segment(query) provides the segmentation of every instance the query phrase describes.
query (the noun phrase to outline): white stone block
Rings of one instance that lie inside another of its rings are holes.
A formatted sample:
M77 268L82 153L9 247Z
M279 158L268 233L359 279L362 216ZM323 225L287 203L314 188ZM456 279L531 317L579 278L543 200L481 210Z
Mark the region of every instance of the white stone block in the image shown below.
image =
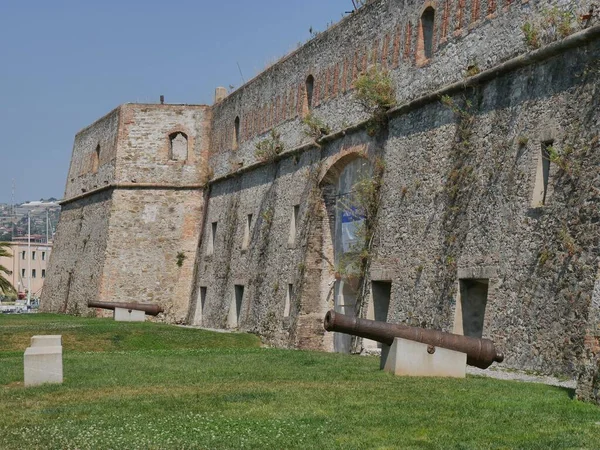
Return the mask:
M394 343L390 346L384 345L382 349L381 363L382 369L395 375L410 376L435 377L443 377L466 378L466 366L467 354L434 346L434 353L428 353L429 345L400 338L395 338Z
M137 310L131 310L123 308L115 308L113 317L115 321L122 322L145 322L145 312Z
M32 336L31 341L30 347L62 347L62 335L44 335L42 336Z
M31 347L27 348L24 355L24 382L25 386L34 386L46 383L63 383L63 377L62 351L61 340L61 335L56 336L34 336L31 340Z

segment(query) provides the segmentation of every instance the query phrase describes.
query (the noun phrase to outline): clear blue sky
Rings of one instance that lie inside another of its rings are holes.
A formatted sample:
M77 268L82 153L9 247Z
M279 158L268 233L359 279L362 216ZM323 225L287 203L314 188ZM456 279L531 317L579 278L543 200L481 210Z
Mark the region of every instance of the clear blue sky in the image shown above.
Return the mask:
M169 103L211 103L216 86L241 85L238 62L247 81L269 63L309 39L309 29L324 30L329 22L338 22L343 13L352 9L352 0L261 0L255 1L141 0L32 0L0 0L0 203L10 203L12 178L16 179L16 202L63 196L74 136L76 132L124 102L156 102L162 93Z

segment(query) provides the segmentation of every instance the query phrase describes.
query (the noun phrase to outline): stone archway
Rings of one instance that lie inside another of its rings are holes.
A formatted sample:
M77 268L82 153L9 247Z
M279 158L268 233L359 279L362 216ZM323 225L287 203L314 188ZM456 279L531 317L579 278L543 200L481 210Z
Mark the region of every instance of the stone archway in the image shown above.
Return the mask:
M322 228L322 247L325 262L330 270L322 270L323 276L328 278L327 286L332 285L323 301L334 307L336 312L349 315L355 315L358 289L358 280L355 254L358 250L360 229L364 220L359 202L356 196L356 186L363 181L366 177L371 178L373 171L372 163L361 152L354 152L340 156L323 174L320 185L321 189L323 206L326 212ZM347 353L351 351L351 336L339 333L333 333L333 339L330 345L333 351Z

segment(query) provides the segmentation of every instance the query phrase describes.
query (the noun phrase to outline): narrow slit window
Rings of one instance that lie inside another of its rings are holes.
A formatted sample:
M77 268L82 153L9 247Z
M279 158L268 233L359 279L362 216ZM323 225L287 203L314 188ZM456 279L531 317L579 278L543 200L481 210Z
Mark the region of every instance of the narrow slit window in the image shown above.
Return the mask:
M551 172L551 162L552 154L554 151L554 141L546 141L541 143L541 150L539 154L538 159L532 203L532 207L540 207L547 204L549 197L549 184Z
M205 286L201 286L199 292L197 308L196 319L196 323L201 324L204 316L207 292L207 287Z
M244 293L244 285L235 285L233 295L231 301L228 317L228 328L236 328L239 326L243 301Z
M288 284L288 288L286 294L286 298L284 306L284 318L286 318L290 316L291 303L292 303L293 299L293 284Z
M290 222L290 229L288 243L288 247L294 247L296 243L296 239L298 226L299 210L299 205L294 205L292 209L292 216Z
M242 250L246 250L249 247L250 241L252 222L253 215L248 213L247 217L242 245Z
M310 114L313 107L313 101L314 85L315 81L313 76L309 75L305 81L304 91L303 96L301 107L302 107L302 118Z
M100 154L100 146L99 143L96 147L94 152L92 156L92 173L97 173L99 168Z
M309 75L306 80L306 111L307 113L311 111L313 107L313 103L314 81L314 77L311 75Z
M426 60L430 59L433 55L434 28L435 10L431 7L426 8L421 17L421 32L419 36L421 41L419 46L421 51L421 55L420 56L422 60Z
M232 147L235 151L239 148L240 138L240 120L239 116L235 118L234 124L233 143Z
M32 251L32 260L36 260L36 251Z
M206 254L209 255L213 255L215 246L218 222L212 222L211 224L210 233L207 246L207 250Z
M542 144L542 168L543 186L543 190L542 205L546 205L547 199L549 178L550 176L550 171L551 153L553 150L553 141L549 141Z

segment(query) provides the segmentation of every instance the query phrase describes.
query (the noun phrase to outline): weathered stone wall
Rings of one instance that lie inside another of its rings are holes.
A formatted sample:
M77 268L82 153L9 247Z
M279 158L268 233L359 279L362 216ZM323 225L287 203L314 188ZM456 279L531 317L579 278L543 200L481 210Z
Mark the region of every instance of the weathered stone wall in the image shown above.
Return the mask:
M367 317L370 281L391 282L388 321L463 332L461 282L486 280L488 290L483 330L506 354L505 366L556 374L581 375L581 398L592 398L598 390L598 287L594 288L599 260L600 155L598 129L600 122L598 0L579 1L411 0L375 0L349 16L211 107L180 105L124 105L77 135L66 192L66 201L49 275L48 300L42 299L44 309L67 310L93 295L103 300L159 302L166 308L167 321L187 321L211 327L235 327L258 333L273 345L333 350L336 343L321 327L324 312L334 306L339 273L333 249L337 177L348 163L360 158L385 167L374 237L369 254L360 314ZM370 116L355 98L354 81L370 67L388 70L399 106L388 114L388 127L370 136L363 123ZM317 144L306 135L302 119L309 114L306 79L314 76L311 114L324 121L333 132ZM284 151L268 161L259 161L255 148L274 128L280 135ZM425 49L427 23L422 13L434 8L431 56ZM549 170L545 201L540 201L540 188L545 168ZM589 31L552 44L585 27ZM78 265L84 255L89 255L90 267ZM555 5L570 12L556 17ZM97 162L93 156L99 142L101 151ZM85 276L95 281L84 287Z
M96 189L104 187L114 182L117 147L117 142L121 108L117 108L91 125L82 130L76 135L72 155L65 192L65 198L71 198Z
M211 187L198 266L197 289L207 287L204 309L194 305L196 322L215 327L226 327L235 285L245 285L239 327L257 332L277 345L299 345L315 348L331 348L316 323L332 303L332 287L335 281L328 241L326 208L314 203L315 173L324 174L345 152L383 156L386 168L370 279L392 281L389 321L454 330L459 279L490 279L483 335L491 338L507 353L506 366L574 375L584 352L592 290L598 259L598 202L589 187L598 183L598 140L592 129L598 121L597 60L598 43L508 73L476 87L455 92L449 97L408 108L390 121L389 135L378 141L361 132L310 151L291 154L274 163L240 171L240 176L216 181ZM542 143L550 140L562 159L552 164L546 206L532 206ZM291 210L300 197L301 232L308 237L299 248L287 248ZM298 291L289 320L283 317L286 284L311 288ZM241 249L247 213L256 218L250 248L244 253ZM213 222L218 222L213 256L205 254ZM304 316L313 314L315 320L308 327ZM317 258L310 258L316 245Z
M468 74L493 67L505 60L530 50L521 28L528 22L534 23L540 35L546 36L550 20L545 12L555 5L566 6L564 1L478 1L450 0L446 1L381 0L371 2L356 13L348 16L237 90L213 107L214 116L211 149L211 164L217 177L257 162L255 146L275 126L287 148L294 148L308 141L300 123L305 114L306 79L310 75L314 76L313 113L336 130L368 118L353 97L353 83L361 71L372 65L378 65L389 70L395 86L398 102L402 104L453 82L462 81ZM421 54L421 16L427 5L436 9L433 30L433 56L427 60ZM573 30L583 25L576 21L594 5L599 6L597 0L585 0L567 5L573 13ZM240 119L239 147L234 149L234 127L236 116Z
M172 322L183 322L188 314L197 244L199 237L203 199L201 190L173 189L120 189L114 191L107 237L106 259L99 294L100 301L137 302L149 302L162 305L165 310L165 320Z
M119 183L156 184L164 184L181 186L202 184L200 178L203 159L207 153L209 144L208 127L210 114L207 106L183 105L149 105L127 104L121 107L121 123L119 131L119 148L117 160L116 179ZM173 160L170 154L170 137L181 133L187 137L187 159Z
M110 192L106 191L62 206L60 219L55 236L53 250L48 265L48 271L42 294L40 307L42 311L80 314L87 312L87 301L99 299L99 289L104 272L105 251L108 240L108 226L112 201Z
M126 104L77 135L70 172L83 172L79 178L69 178L63 208L55 250L58 256L52 259L51 289L42 299L43 309L58 311L85 310L86 302L90 299L115 302L148 301L165 306L165 321L182 322L187 317L193 277L193 268L202 215L205 156L207 152L210 114L205 106L181 105L142 105ZM90 149L96 149L97 141L101 148L99 164L95 167L90 161ZM80 223L89 223L95 227L91 237L79 231ZM88 276L90 280L79 287L78 282ZM97 178L109 174L102 184ZM104 142L113 142L113 147L104 146Z

